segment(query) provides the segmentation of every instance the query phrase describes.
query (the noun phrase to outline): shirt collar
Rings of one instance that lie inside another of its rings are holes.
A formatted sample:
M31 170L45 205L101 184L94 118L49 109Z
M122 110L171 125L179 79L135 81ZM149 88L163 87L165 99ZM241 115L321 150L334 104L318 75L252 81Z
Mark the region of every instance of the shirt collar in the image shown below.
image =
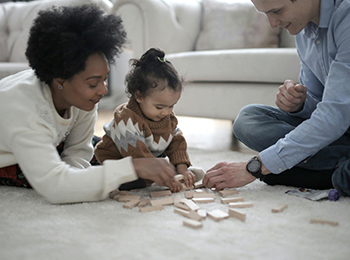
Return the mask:
M328 28L329 24L331 18L333 13L333 9L335 4L335 0L321 0L320 5L320 17L319 24L318 26L312 22L309 22L303 31L305 35L306 36L311 38L312 34L316 34L318 28Z

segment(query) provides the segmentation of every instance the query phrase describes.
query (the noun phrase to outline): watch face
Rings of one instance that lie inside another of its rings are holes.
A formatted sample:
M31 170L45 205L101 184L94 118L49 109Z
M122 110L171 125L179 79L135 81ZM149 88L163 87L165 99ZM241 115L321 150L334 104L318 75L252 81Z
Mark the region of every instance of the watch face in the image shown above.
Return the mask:
M254 173L258 172L260 170L261 166L260 162L256 160L252 160L248 163L248 167L247 167L249 171L249 172Z

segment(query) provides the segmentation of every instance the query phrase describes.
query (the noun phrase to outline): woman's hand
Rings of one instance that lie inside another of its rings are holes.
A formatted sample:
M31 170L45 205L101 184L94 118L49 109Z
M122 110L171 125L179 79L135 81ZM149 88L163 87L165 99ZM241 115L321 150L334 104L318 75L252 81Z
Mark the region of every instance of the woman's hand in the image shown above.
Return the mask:
M161 186L168 186L172 182L175 175L176 174L175 167L171 164L164 158L137 158L132 160L136 173L140 178L152 180Z

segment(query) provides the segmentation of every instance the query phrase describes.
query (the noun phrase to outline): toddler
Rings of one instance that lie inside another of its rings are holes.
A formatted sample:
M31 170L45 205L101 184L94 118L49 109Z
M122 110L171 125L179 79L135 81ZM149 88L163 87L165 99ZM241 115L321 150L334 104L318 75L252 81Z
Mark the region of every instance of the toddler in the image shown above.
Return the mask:
M193 185L195 181L203 178L204 172L194 170L195 175L187 168L191 165L187 150L187 143L182 133L177 126L178 122L172 109L181 97L183 79L180 77L172 64L164 58L165 53L158 49L152 48L142 55L141 59L131 59L131 65L132 67L125 80L127 88L126 91L130 99L128 102L117 107L114 113L114 118L104 126L105 134L102 139L97 145L95 149L95 154L100 163L108 159L118 159L130 156L134 158L168 157L170 161L176 168L177 173L183 175L185 184L189 187ZM144 188L152 183L148 180L139 179L139 180L121 185L120 190L126 189ZM172 192L177 192L182 190L183 186L179 181L174 181L168 185Z

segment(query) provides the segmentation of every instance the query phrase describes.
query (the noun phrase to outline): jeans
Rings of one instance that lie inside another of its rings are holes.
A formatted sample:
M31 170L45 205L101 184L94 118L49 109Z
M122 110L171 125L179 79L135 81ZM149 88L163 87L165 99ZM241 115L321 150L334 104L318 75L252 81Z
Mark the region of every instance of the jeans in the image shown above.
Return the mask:
M274 185L284 185L307 188L318 189L326 189L335 187L342 195L350 196L350 130L348 129L346 133L336 141L322 149L311 157L307 158L294 167L279 174L268 174L264 180L267 184ZM304 119L292 116L288 113L284 112L277 108L263 105L248 105L242 109L234 123L233 128L234 133L237 139L253 150L259 152L275 144L278 140L297 127Z

